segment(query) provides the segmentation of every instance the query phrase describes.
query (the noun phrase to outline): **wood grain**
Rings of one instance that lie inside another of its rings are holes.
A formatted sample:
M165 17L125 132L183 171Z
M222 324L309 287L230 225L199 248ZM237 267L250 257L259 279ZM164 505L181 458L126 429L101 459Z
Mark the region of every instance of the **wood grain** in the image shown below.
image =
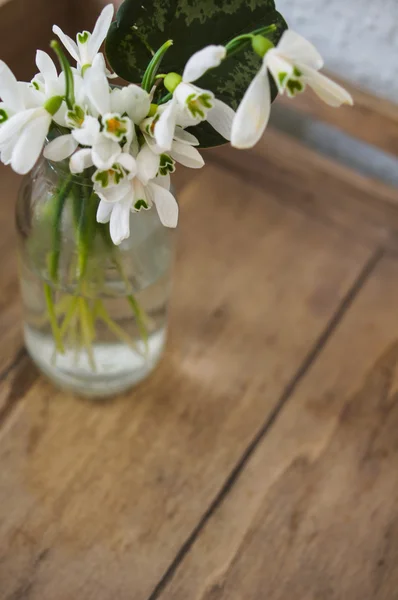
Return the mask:
M295 98L293 103L286 95L277 100L290 108L303 112L332 125L352 136L394 155L398 155L398 105L388 100L379 98L374 95L359 89L350 84L331 75L331 77L345 87L352 95L354 99L354 107L344 106L336 110L326 105L310 90Z
M355 600L390 600L396 597L398 578L396 563L398 555L397 509L398 479L397 465L398 389L398 263L396 257L386 257L377 267L319 358L306 377L298 386L288 405L253 455L235 486L205 528L179 568L172 582L160 596L160 600L224 600L251 599L286 600L290 598L330 600L348 598Z
M356 236L378 244L397 246L395 240L398 229L398 190L363 175L315 152L287 135L269 128L260 142L253 150L243 152L229 147L221 147L207 152L205 157L228 170L232 170L244 180L249 180L274 193L282 202L295 207L323 221L344 229Z
M36 370L23 355L8 376L3 402L7 412L0 437L0 598L4 599L56 600L121 598L127 600L147 599L178 552L206 512L263 422L269 417L308 353L315 345L374 250L277 202L270 194L210 166L183 192L181 234L171 324L171 337L166 357L151 379L130 394L111 402L96 405L59 392L37 375Z
M21 179L8 167L0 164L0 178L1 182L0 197L0 227L1 231L0 242L1 267L0 272L0 337L1 341L0 348L0 376L12 363L22 345L21 324L21 312L19 296L18 271L14 226L14 214L16 198Z

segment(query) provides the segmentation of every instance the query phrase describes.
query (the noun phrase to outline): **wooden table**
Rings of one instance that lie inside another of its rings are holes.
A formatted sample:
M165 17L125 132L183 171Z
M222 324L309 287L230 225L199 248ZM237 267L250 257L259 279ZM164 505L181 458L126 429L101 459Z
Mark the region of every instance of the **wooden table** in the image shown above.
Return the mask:
M22 347L12 216L17 179L2 167L1 239L0 392L0 596L1 600L392 600L398 597L398 263L395 240L398 218L397 192L350 171L271 130L261 145L249 155L226 149L209 152L207 168L193 177L180 179L181 222L168 351L156 373L132 392L109 402L95 403L59 392L37 372Z

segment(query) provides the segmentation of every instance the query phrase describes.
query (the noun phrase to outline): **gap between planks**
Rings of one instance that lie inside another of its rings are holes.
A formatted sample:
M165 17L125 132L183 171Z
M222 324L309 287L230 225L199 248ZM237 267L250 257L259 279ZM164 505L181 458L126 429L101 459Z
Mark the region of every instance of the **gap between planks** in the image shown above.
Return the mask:
M224 483L220 490L180 549L149 597L148 600L157 600L172 579L179 566L192 547L205 526L227 496L257 448L274 424L299 384L306 375L323 350L327 343L350 308L364 285L371 276L379 263L386 253L384 247L378 247L369 259L341 302L336 311L294 375L283 391L274 409L252 440Z

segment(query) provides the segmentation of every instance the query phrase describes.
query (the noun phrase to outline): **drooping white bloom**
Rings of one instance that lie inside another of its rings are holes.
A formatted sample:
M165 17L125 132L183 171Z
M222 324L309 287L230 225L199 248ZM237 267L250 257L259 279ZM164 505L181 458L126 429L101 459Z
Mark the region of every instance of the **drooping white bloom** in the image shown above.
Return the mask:
M46 53L38 51L36 61L40 74L43 89L38 89L33 85L19 83L5 63L0 60L0 95L3 99L4 105L12 107L12 114L3 119L3 123L0 127L0 151L2 161L12 166L13 170L20 174L25 174L31 170L39 157L42 150L53 119L56 120L61 108L65 91L62 80L58 77L54 63Z
M175 87L172 99L165 106L155 126L154 134L158 146L164 150L170 150L176 125L183 121L187 124L194 125L206 119L210 122L214 129L229 140L234 112L228 105L216 99L211 91L202 89L192 84L210 69L219 66L226 55L226 47L210 45L197 52L188 60L183 73L181 82Z
M53 26L53 31L59 38L72 57L76 60L79 71L83 72L92 65L106 37L114 15L114 8L112 4L108 4L102 11L97 21L92 33L85 31L77 34L76 42L68 36L57 26Z
M85 83L86 96L89 104L90 112L93 116L97 116L104 115L108 113L117 113L122 114L126 113L133 123L138 124L146 117L149 111L151 102L150 94L135 84L131 84L121 89L111 89L106 76L102 70L94 68L88 71Z
M271 108L271 92L268 71L270 72L281 94L285 92L291 97L303 92L306 86L310 86L319 97L332 107L338 107L344 104L353 105L353 100L350 94L342 87L318 72L323 67L324 62L320 54L312 44L304 38L291 30L286 30L282 36L277 46L269 50L264 56L262 66L248 88L236 113L232 127L231 144L236 147L243 149L252 147L258 142L265 130L269 120Z
M56 139L46 146L44 155L48 158L54 160L62 160L73 154L70 165L72 172L79 173L85 169L94 165L98 168L108 168L104 165L120 150L119 143L126 140L131 142L135 135L134 124L139 124L148 114L150 106L150 95L138 86L133 84L121 89L111 89L104 71L101 67L103 59L102 55L97 55L84 80L84 99L66 114L66 123L72 132ZM79 144L90 147L81 149L74 153ZM101 159L104 155L106 158L101 165Z
M119 177L111 173L111 178L102 182L93 177L95 191L100 198L100 202L97 214L97 221L101 223L110 223L110 234L113 242L117 245L130 236L130 213L149 209L155 204L161 222L164 226L174 228L178 221L178 205L170 190L170 176L157 176L158 166L151 158L152 153L145 145L136 156L136 169L125 176Z
M139 125L143 134L148 148L156 158L152 157L153 161L157 161L159 171L162 176L168 173L173 173L175 170L175 161L189 168L200 168L204 166L204 161L198 150L194 147L199 145L198 139L178 125L175 128L172 143L169 151L166 151L157 144L154 134L156 123L160 116L164 106L160 106L156 115L146 119ZM148 153L148 161L151 159Z

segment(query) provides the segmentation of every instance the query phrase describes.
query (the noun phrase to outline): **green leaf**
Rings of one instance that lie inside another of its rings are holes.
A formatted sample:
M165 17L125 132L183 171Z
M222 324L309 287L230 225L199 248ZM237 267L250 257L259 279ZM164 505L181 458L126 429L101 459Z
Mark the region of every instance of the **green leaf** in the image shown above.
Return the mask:
M147 67L153 56L160 46L169 39L173 39L174 44L164 57L162 64L162 73L173 71L181 74L187 61L193 53L210 44L225 44L236 36L254 31L270 25L275 25L275 31L267 37L276 45L287 26L282 16L276 11L274 0L124 0L118 11L116 21L111 26L106 42L106 53L113 70L121 77L133 83L140 83ZM247 88L261 64L261 60L253 51L248 43L245 49L230 56L216 69L210 71L196 83L201 87L213 91L217 97L236 109ZM199 138L201 147L209 147L225 143L224 139L215 132L206 122L191 130ZM272 85L274 99L276 95L276 87Z

